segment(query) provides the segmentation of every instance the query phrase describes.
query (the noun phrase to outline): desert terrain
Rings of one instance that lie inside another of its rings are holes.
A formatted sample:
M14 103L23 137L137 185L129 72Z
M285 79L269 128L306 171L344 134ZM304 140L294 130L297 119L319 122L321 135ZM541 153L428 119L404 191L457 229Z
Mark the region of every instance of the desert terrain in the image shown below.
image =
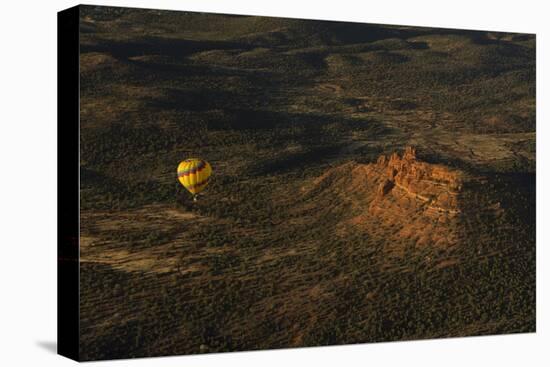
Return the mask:
M535 331L535 36L522 34L131 9L82 6L80 19L81 151L80 325L82 359L89 360L391 341ZM213 166L210 184L195 203L176 178L176 166L187 157L202 157Z

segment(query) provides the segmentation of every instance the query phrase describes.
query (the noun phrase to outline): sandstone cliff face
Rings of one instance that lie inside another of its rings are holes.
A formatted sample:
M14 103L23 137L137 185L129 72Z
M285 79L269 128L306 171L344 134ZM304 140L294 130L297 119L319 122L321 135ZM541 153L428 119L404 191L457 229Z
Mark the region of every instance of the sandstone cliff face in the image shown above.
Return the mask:
M440 165L431 164L417 160L415 149L409 146L401 158L396 152L389 157L381 156L372 170L385 178L378 188L378 198L380 199L389 194L394 190L400 190L408 196L417 200L419 205L425 204L427 215L434 215L438 212L445 213L451 216L458 214L460 210L458 206L458 197L462 189L464 180L468 178L462 172Z
M351 233L362 233L383 238L387 250L397 254L412 250L430 246L442 249L449 248L459 243L463 235L462 218L472 211L492 210L492 204L472 199L471 192L476 190L476 185L482 185L483 179L443 165L427 163L418 159L414 148L408 146L402 155L395 153L389 156L380 156L376 163L369 164L347 163L328 171L309 186L304 188L304 194L311 196L311 203L317 202L320 211L324 207L335 213L341 213L342 220L336 230L343 235Z

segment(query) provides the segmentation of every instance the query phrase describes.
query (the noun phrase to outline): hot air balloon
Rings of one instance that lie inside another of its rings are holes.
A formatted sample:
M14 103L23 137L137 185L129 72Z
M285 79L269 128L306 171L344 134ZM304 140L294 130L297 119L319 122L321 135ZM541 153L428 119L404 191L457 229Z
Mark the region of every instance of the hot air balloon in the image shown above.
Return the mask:
M209 163L199 158L190 158L179 163L177 170L178 180L193 196L195 202L197 198L197 194L201 192L207 186L209 178L212 172L212 169Z

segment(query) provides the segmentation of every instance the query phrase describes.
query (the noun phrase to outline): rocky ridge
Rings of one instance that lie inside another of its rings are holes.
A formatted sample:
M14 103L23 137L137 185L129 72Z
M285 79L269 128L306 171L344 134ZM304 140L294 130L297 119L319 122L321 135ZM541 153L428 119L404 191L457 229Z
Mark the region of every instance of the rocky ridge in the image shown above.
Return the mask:
M304 187L305 194L333 212L340 211L343 219L339 224L337 230L344 235L363 232L369 235L381 236L386 239L386 248L393 252L402 253L411 249L429 246L440 248L449 248L459 243L464 236L461 220L470 213L483 211L498 214L501 210L498 203L489 203L478 194L480 186L487 183L485 178L473 176L463 171L440 164L427 163L418 158L414 147L407 147L402 154L394 153L388 156L382 154L375 163L365 164L350 162L331 169L314 181L311 186Z

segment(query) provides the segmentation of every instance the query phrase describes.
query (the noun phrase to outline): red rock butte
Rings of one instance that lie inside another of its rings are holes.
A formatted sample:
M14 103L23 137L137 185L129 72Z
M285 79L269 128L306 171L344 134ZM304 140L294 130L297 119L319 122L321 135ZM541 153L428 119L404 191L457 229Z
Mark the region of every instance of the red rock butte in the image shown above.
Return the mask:
M417 159L416 150L412 147L407 147L402 157L395 152L388 158L384 155L379 157L376 166L371 169L377 171L383 179L378 188L378 195L382 197L395 190L400 190L405 194L419 201L426 204L426 214L446 213L450 215L459 214L458 197L462 189L464 180L468 177L464 173L442 165L423 162Z
M342 219L336 230L341 234L363 232L372 235L381 235L386 239L390 250L400 252L407 246L419 247L426 246L448 247L457 244L464 235L461 225L461 217L472 211L483 210L489 206L482 202L470 202L472 195L468 194L476 183L484 183L483 178L475 178L465 172L444 165L425 162L419 159L413 147L407 147L401 155L394 153L388 156L382 154L375 163L365 164L350 162L330 169L303 189L311 205L316 205L319 210L327 210L340 213Z

